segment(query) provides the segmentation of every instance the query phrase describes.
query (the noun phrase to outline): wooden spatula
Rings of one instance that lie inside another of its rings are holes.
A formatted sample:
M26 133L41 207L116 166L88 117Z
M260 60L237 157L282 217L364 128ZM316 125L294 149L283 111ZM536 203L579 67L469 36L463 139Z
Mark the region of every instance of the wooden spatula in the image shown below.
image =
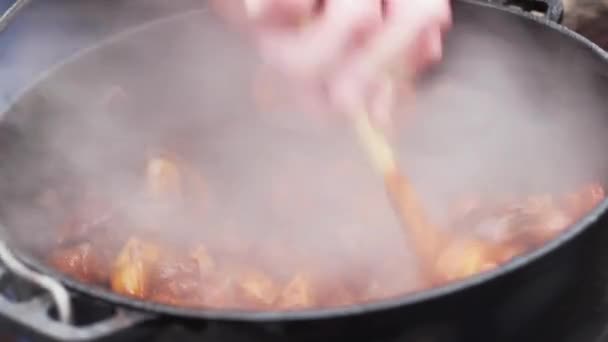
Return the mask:
M374 168L383 176L386 189L392 204L407 234L412 238L412 242L421 264L422 269L430 273L428 277L434 277L434 264L445 243L446 238L437 227L430 222L423 206L412 184L399 168L394 152L385 135L373 126L366 111L360 111L353 116L357 135Z

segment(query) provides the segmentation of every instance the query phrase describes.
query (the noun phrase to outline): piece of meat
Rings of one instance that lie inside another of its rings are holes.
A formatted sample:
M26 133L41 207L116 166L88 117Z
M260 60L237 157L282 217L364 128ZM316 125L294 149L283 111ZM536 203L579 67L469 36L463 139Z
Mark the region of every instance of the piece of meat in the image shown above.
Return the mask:
M364 281L365 286L357 297L361 300L366 301L391 298L396 296L415 291L428 286L428 284L423 277L419 277L412 256L405 254L396 253L388 260L384 261L379 265L375 265L365 274L358 276Z
M311 276L303 273L298 273L291 279L283 289L278 299L276 304L279 309L290 310L294 310L314 307L316 303L315 294L315 285Z
M471 276L484 270L492 267L495 262L492 258L492 252L487 245L474 240L466 240L464 239L450 242L438 257L435 266L435 277L439 283L457 280Z
M472 193L464 196L461 196L448 207L448 213L446 225L453 231L460 233L469 233L476 230L475 227L485 220L501 219L510 215L513 211L514 207L517 207L519 203L515 197L509 195L491 196Z
M553 206L549 208L545 208L537 213L538 217L536 226L528 227L528 246L534 248L539 247L547 241L555 237L567 228L573 223L575 218L569 216L557 207Z
M265 274L257 270L247 267L244 268L240 267L235 271L235 279L236 291L244 307L254 309L268 309L275 303L280 293L280 289L274 281L274 280Z
M516 257L522 255L527 252L531 248L527 245L523 244L513 244L509 245L504 245L492 246L491 256L492 261L487 263L484 267L484 271L495 268L506 262L507 262Z
M54 212L69 211L70 222L60 228L59 240L65 247L52 251L47 260L56 268L84 282L110 285L115 292L129 296L176 306L231 309L266 310L272 309L291 310L349 305L364 301L382 299L464 278L496 267L538 246L563 231L575 220L589 211L605 197L604 190L599 184L590 184L560 198L550 195L537 195L507 200L499 196L484 198L474 195L457 202L452 208L448 229L440 229L434 225L434 218L427 217L423 207L407 180L389 176L386 185L403 220L413 224L408 232L416 245L416 250L424 260L421 264L433 277L419 277L423 285L414 281L416 270L407 273L408 259L399 259L389 247L382 251L395 264L389 267L361 260L361 255L374 241L352 235L360 222L340 223L326 239L331 252L324 254L321 244L311 253L302 239L278 230L262 238L248 236L242 229L243 222L235 223L228 218L218 220L203 231L196 225L206 226L208 191L206 181L194 166L177 158L157 154L147 163L142 204L130 209L127 223L123 210L113 210L111 203L96 194L86 192L74 210L74 204L63 206L60 196L50 192L39 198L38 205ZM280 184L270 186L278 218L285 218L318 208L313 189L295 189L289 186L289 176L306 168L310 161L298 158L278 172ZM183 224L203 233L205 244L197 243L198 236L181 248L184 237L169 239ZM308 178L321 180L322 187L349 169L347 164ZM145 239L129 238L134 225ZM370 208L368 224L381 223ZM337 198L345 208L356 207L357 203ZM373 207L375 203L363 203L360 211ZM135 223L138 214L147 219ZM154 211L166 205L169 211Z
M172 160L165 157L155 156L148 161L146 167L146 192L151 199L161 201L174 200L182 197L183 191L183 178L182 173L178 165Z
M213 273L216 269L216 263L214 259L210 255L207 249L203 244L199 243L191 250L189 254L190 258L196 262L200 276L204 277Z
M511 202L504 201L500 203L479 207L457 220L454 225L460 234L469 234L476 238L493 245L525 245L530 248L540 245L549 238L557 234L567 227L570 221L566 215L562 213L553 197L548 195L529 196L523 200Z
M101 284L106 283L109 279L110 271L107 260L97 251L93 247L92 243L86 242L75 246L57 249L53 251L48 260L51 265L60 271L86 283L90 283Z
M603 196L603 189L590 186L580 190L578 193L569 194L562 199L549 195L542 195L530 196L523 201L515 208L514 213L515 218L511 221L511 226L518 230L519 234L514 234L509 241L522 245L526 245L528 249L538 248L547 241L555 237L566 229L579 217L585 214L590 210L600 201Z
M494 245L525 244L532 246L538 242L537 229L544 224L543 220L545 211L534 212L524 207L518 207L510 209L494 212L482 218L472 227L473 236L487 243Z
M307 290L309 298L310 304L307 308L316 307L323 307L327 308L344 306L356 302L355 288L361 287L359 283L362 277L366 276L365 272L358 272L353 264L345 266L329 265L326 263L331 262L331 257L324 257L325 265L311 258L309 263L297 269L304 270L295 275L292 281L300 279L301 285L309 285L311 290ZM298 285L298 283L292 283L292 285Z
M155 265L153 274L150 282L153 288L151 298L154 300L170 304L184 306L195 306L202 303L201 290L202 276L201 278L198 262L187 255L182 256L170 255L164 253Z
M187 186L184 182L184 176L182 168L175 157L159 153L155 153L153 157L149 158L146 163L143 197L128 204L130 208L129 213L131 221L143 232L139 234L147 234L152 234L157 238L161 236L166 240L176 236L168 231L168 227L178 230L183 229L183 225L192 221L185 210L186 199L184 195Z
M151 281L152 273L155 266L161 256L161 249L155 244L134 238L131 238L126 244L114 263L111 278L111 286L114 291L124 295L142 299L146 298L150 294L152 286Z
M377 279L375 278L370 278L366 289L358 296L354 298L355 302L366 302L391 298L408 293L427 288L429 285L428 281L419 277L413 277L407 281L399 280L394 279L395 275L388 278L386 277ZM353 302L348 303L352 304Z
M593 183L586 186L583 190L583 192L587 194L589 197L588 207L590 211L595 205L596 205L603 201L605 197L605 190L603 186L601 184L597 183Z
M349 288L343 283L338 280L324 288L322 292L325 292L320 296L319 302L322 306L327 307L337 307L346 306L357 302L357 298Z
M572 218L577 219L588 213L591 210L605 198L605 191L601 185L596 183L592 183L587 185L575 192L565 195L563 201L563 208Z
M294 275L294 270L301 271L304 262L302 256L303 252L297 247L302 247L303 243L300 241L301 245L288 238L287 239L279 237L280 233L269 234L265 239L256 242L249 253L250 260L255 260L255 266L262 270L281 283L290 281Z
M152 300L168 304L189 307L226 308L243 308L244 306L239 284L238 273L233 269L218 269L215 261L210 255L205 246L199 243L192 248L183 256L177 256L175 252L163 254L163 259L157 265L154 281L155 290L152 296Z
M202 285L203 297L202 301L203 307L220 309L239 308L243 307L242 302L237 297L236 285L233 274L224 270L216 272L210 277L206 279Z

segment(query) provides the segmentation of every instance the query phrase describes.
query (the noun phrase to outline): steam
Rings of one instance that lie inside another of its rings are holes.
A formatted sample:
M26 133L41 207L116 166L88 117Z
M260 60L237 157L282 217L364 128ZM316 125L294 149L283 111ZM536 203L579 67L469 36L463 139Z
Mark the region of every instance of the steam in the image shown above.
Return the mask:
M110 43L109 48L95 51L76 61L40 87L6 119L22 131L40 159L18 162L12 171L23 181L2 185L15 193L41 193L45 179L85 179L96 191L120 204L139 203L145 159L153 149L173 150L193 161L208 184L210 222L203 222L178 215L160 228L180 242L220 240L234 235L268 258L271 268L284 272L294 265L289 256L311 261L336 277L371 272L384 283L392 282L400 291L415 285L416 273L410 249L387 200L382 181L372 170L348 126L318 127L309 114L295 109L284 113L256 113L250 95L253 71L258 62L250 47L204 12L173 19ZM437 216L460 194L474 192L517 192L550 191L582 181L595 180L607 161L601 152L602 114L592 70L575 61L578 55L567 56L573 47L560 45L562 40L527 26L507 29L483 30L477 20L457 26L449 37L446 61L431 78L422 83L415 113L406 113L398 142L403 166ZM33 209L5 201L11 210L11 225L22 228L24 235L38 240L53 234L51 227L28 228ZM56 37L46 43L23 47L31 58L45 54L49 46L64 43ZM146 226L154 215L149 209L132 211L134 221ZM122 18L142 14L142 10L121 11ZM276 123L276 117L289 121L288 127ZM32 126L32 117L40 119L39 125ZM146 235L141 226L132 229ZM103 100L111 92L112 101Z
M481 30L476 20L457 25L448 41L446 60L420 88L414 123L406 122L400 138L404 167L435 206L445 208L454 198L467 193L524 195L534 193L541 194L570 190L586 182L602 181L606 160L602 151L605 108L600 97L603 81L598 71L598 59L555 32L542 32L528 24L517 26L510 21L495 25L487 23L498 18L491 16L482 20L488 27L488 31Z

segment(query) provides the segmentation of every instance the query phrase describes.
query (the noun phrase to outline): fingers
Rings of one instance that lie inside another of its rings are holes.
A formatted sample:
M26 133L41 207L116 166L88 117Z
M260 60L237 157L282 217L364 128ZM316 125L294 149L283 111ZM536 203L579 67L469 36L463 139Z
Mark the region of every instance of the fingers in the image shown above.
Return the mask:
M299 19L313 15L317 9L316 9L321 0L209 0L211 7L225 20L240 30L247 34L256 34L258 27L267 27L284 28L293 27L297 23Z
M318 94L326 93L331 106L342 112L366 110L374 113L381 125L387 125L390 121L388 114L392 111L400 84L394 81L410 82L417 73L442 58L443 31L451 25L450 0L242 0L255 25L255 29L260 50L267 61L307 87L313 84L319 85L320 90L312 92Z
M332 0L326 2L323 12L317 16L310 19L306 25L294 30L286 30L281 28L269 27L262 29L260 44L267 60L288 71L296 77L307 78L317 78L330 72L343 58L349 47L373 28L381 24L381 9L376 0L369 0L355 1L349 0Z
M243 0L245 9L250 19L254 21L260 26L271 27L293 28L296 25L300 24L303 18L309 18L314 16L320 1L318 0Z
M367 103L377 101L374 97L388 96L374 91L374 84L380 78L388 77L395 81L410 82L418 71L428 64L441 59L442 53L442 30L449 22L450 14L448 0L387 0L386 16L384 24L371 41L345 64L337 75L332 86L332 99L338 107L353 108L362 107ZM386 121L386 113L381 113L382 107L376 105L373 114L380 116L380 121Z

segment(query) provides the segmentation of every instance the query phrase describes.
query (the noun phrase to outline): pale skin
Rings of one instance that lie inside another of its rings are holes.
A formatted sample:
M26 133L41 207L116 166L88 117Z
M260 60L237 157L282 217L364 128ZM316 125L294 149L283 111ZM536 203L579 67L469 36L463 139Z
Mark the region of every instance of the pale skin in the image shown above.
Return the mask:
M409 82L428 66L441 60L442 54L443 33L451 26L451 10L449 0L217 0L213 0L213 5L228 21L241 28L252 37L260 53L269 64L283 72L296 84L300 85L303 93L311 95L311 99L321 102L333 111L346 113L355 108L364 108L380 120L386 121L396 95L397 83ZM395 75L395 68L401 71L399 80L385 78L387 71L392 70L391 75Z

